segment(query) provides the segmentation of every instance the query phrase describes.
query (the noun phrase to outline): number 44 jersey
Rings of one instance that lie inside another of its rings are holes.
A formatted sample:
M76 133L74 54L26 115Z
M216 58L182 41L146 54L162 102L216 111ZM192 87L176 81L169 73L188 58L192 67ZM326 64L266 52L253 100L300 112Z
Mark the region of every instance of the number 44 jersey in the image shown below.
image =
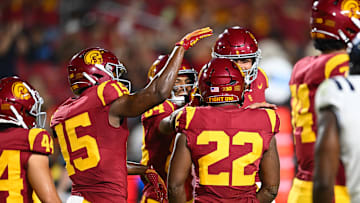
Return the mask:
M51 122L51 126L55 131L61 148L62 154L66 162L66 167L68 174L73 182L72 189L72 194L81 196L91 202L126 202L127 192L126 144L129 133L125 117L119 128L114 127L109 124L109 113L110 105L113 101L122 96L129 93L126 87L122 84L118 82L109 80L98 85L87 89L76 99L70 98L61 105L52 116Z
M337 53L325 54L317 56L309 56L302 59L295 64L289 84L291 92L292 123L293 129L295 148L298 167L296 177L301 180L308 181L312 181L314 162L314 147L317 135L317 128L315 108L314 106L315 94L320 83L326 79L338 75L345 75L349 69L348 63L349 58L346 52L335 52ZM336 184L344 185L344 173L342 165L339 169L339 171Z
M216 201L223 202L236 202L256 201L256 193L255 176L258 172L261 159L264 152L268 149L271 139L279 130L280 121L278 115L274 110L266 109L244 109L233 105L221 107L187 107L178 114L176 121L176 131L185 134L187 139L187 145L191 152L191 157L195 167L196 180L195 191L195 201L202 202L212 202Z

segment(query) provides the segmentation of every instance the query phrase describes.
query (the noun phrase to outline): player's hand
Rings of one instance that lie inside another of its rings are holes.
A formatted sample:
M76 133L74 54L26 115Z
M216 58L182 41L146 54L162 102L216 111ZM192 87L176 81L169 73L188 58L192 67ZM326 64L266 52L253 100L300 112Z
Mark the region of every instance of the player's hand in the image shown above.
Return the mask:
M192 32L183 37L180 41L176 43L176 46L183 46L185 49L186 50L193 46L198 40L203 38L211 36L213 33L212 29L208 27L200 29L199 29Z
M250 106L245 107L245 109L253 109L260 108L264 108L275 109L273 110L277 109L277 106L275 104L265 103L267 102L264 102L260 103L255 103L248 105Z
M148 168L145 172L144 176L147 182L153 186L154 189L155 187L157 198L160 202L164 202L167 201L168 197L167 196L167 188L163 180L160 176L154 169L150 168Z

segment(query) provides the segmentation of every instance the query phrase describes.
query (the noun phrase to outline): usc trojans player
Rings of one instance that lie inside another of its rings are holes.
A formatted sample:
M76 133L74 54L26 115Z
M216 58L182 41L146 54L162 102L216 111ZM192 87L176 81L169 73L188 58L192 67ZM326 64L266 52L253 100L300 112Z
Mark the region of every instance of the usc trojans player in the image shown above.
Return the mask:
M275 134L279 131L280 120L274 109L259 109L241 108L245 87L245 76L238 64L229 59L221 58L214 58L200 71L199 82L200 93L207 106L193 107L186 107L178 113L175 122L177 134L174 151L171 157L168 180L169 202L185 202L184 184L193 163L194 164L196 177L194 202L269 202L275 198L278 190L280 173L279 159L276 146ZM260 172L259 178L262 183L260 190L256 193L255 175Z
M140 115L150 108L163 102L169 96L185 51L196 43L199 39L210 36L213 31L209 28L203 28L188 34L178 42L170 55L163 71L157 75L145 88L131 95L120 76L127 71L114 54L102 48L94 48L86 49L76 54L71 60L68 66L69 78L71 89L77 98L70 98L61 105L54 114L50 125L55 131L59 139L60 146L65 160L68 173L73 182L71 202L126 202L127 196L127 183L126 176L135 171L127 171L126 162L126 144L129 133L126 118ZM149 175L148 179L153 182L158 191L166 200L166 189L157 184L159 177ZM135 169L132 165L131 170Z
M352 18L358 18L359 6L358 2L347 0L315 0L312 7L311 26L311 36L314 42L314 47L322 52L317 56L307 56L299 60L294 66L289 84L291 93L292 124L297 162L297 171L288 199L288 203L301 202L312 202L312 188L321 185L313 185L314 155L315 142L317 138L318 127L314 103L315 98L315 94L321 82L334 76L341 75L347 75L349 68L349 57L346 51L347 45L359 30L359 28L353 22ZM349 202L349 196L345 184L344 168L340 163L336 180L335 191L335 202Z

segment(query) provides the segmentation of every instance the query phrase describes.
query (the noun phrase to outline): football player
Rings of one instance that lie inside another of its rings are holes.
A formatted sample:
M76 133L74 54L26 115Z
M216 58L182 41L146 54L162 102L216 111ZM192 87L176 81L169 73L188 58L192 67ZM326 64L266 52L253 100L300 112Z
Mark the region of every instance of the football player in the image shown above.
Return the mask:
M0 79L0 104L1 102L0 114L0 202L33 202L37 200L44 202L52 203L56 202L60 203L61 201L56 191L50 172L48 155L53 153L53 142L52 138L44 128L45 123L46 113L41 111L43 100L35 89L27 82L17 77L9 77Z
M214 45L212 53L212 58L226 58L234 60L241 68L245 75L245 79L246 89L244 96L244 102L243 106L246 107L254 103L260 103L265 102L265 91L268 87L268 79L266 73L262 69L258 67L260 62L261 54L261 50L259 49L257 41L253 34L247 29L239 26L235 26L230 28L225 29L223 33L219 35L219 36Z
M360 131L360 126L357 121L360 112L360 108L357 104L360 99L360 34L352 41L354 45L350 54L350 76L347 78L341 76L333 77L332 79L324 81L319 87L315 99L315 106L318 117L318 137L315 147L315 160L313 198L314 202L329 203L333 201L334 187L336 180L336 176L339 166L339 158L344 165L346 177L346 184L351 198L351 202L360 202L360 176L359 172L360 166L360 153L359 149L360 141L358 135Z
M347 74L349 69L348 63L350 58L346 52L346 46L355 35L359 29L352 21L358 17L359 7L359 3L345 0L317 0L313 2L311 21L311 36L314 42L314 47L322 52L317 56L307 56L297 62L294 66L289 84L291 93L292 122L297 163L297 173L288 197L288 203L301 202L312 202L312 196L314 160L314 147L318 132L315 108L314 104L315 94L321 82L334 76ZM349 202L349 198L345 184L344 169L340 163L336 179L335 192L335 202Z
M198 84L201 95L207 106L193 107L186 107L178 113L175 122L177 134L174 151L170 161L168 185L169 202L185 202L184 184L193 163L195 167L196 182L194 198L195 202L270 202L276 197L280 180L279 158L277 151L275 135L279 130L280 120L274 109L250 109L241 108L245 89L245 76L239 65L230 59L220 58L214 58L201 70ZM260 179L262 183L260 190L256 193L255 175L260 172Z
M142 115L142 123L144 131L143 139L141 164L152 166L158 172L162 179L167 180L168 166L175 136L175 132L171 133L162 133L160 127L161 121L172 113L186 104L189 100L190 91L194 88L197 78L197 73L190 65L184 58L180 68L170 97L161 104L149 110ZM154 76L163 68L169 56L167 55L160 55L149 70L148 77L150 81L153 80ZM154 194L154 189L151 184L146 184L143 190L143 196L141 202L160 202ZM187 201L192 202L192 177L189 173L185 190L187 194Z
M170 94L183 58L184 52L195 44L199 39L210 36L213 31L209 28L203 28L188 34L177 43L170 56L163 70L143 89L131 95L125 85L126 81L119 79L126 70L114 54L107 50L100 48L91 48L83 50L73 56L68 66L68 76L72 90L77 98L70 98L58 107L51 120L51 126L55 131L60 143L61 150L65 160L68 173L73 183L71 199L84 199L83 202L126 202L127 196L127 189L126 144L129 133L126 118L138 116L147 110L163 102ZM155 176L149 177L152 181ZM161 180L157 176L155 180Z

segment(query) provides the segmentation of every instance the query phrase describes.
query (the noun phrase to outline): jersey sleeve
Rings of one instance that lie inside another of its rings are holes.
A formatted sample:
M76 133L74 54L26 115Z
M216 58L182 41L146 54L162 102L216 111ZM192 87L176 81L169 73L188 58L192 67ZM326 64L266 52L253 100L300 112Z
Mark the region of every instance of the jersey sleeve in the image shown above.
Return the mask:
M268 77L265 71L259 67L258 70L259 70L258 77L262 79L260 80L265 83L265 87L263 88L267 89L269 87L268 78Z
M349 58L348 54L344 53L345 54L338 54L329 59L325 64L324 74L325 78L326 79L330 78L334 76L342 75L345 76L348 74L349 68Z
M315 100L315 108L317 113L319 113L320 109L330 106L334 106L335 107L339 105L339 94L341 90L340 88L342 88L340 82L338 81L342 78L338 77L334 77L336 78L328 79L321 83L316 93Z
M97 92L98 98L103 106L106 106L110 104L115 100L119 98L124 95L129 95L129 92L125 85L120 82L114 81L113 80L109 80L100 84L97 88Z
M280 118L276 111L272 109L265 109L266 113L267 111L268 118L270 122L270 129L271 127L270 131L274 134L273 135L278 133L280 129Z
M54 150L53 139L45 129L35 128L29 130L28 137L29 150L32 152L34 152L49 155L49 154L53 154Z
M168 115L172 113L176 108L176 106L172 103L169 101L167 100L161 104L150 109L144 113L142 115L142 121L149 119L149 118L158 116L162 114L164 114Z
M193 119L195 113L196 107L191 107L189 106L180 111L179 112L176 117L175 122L175 129L177 133L182 133L186 131L189 127L191 122Z

